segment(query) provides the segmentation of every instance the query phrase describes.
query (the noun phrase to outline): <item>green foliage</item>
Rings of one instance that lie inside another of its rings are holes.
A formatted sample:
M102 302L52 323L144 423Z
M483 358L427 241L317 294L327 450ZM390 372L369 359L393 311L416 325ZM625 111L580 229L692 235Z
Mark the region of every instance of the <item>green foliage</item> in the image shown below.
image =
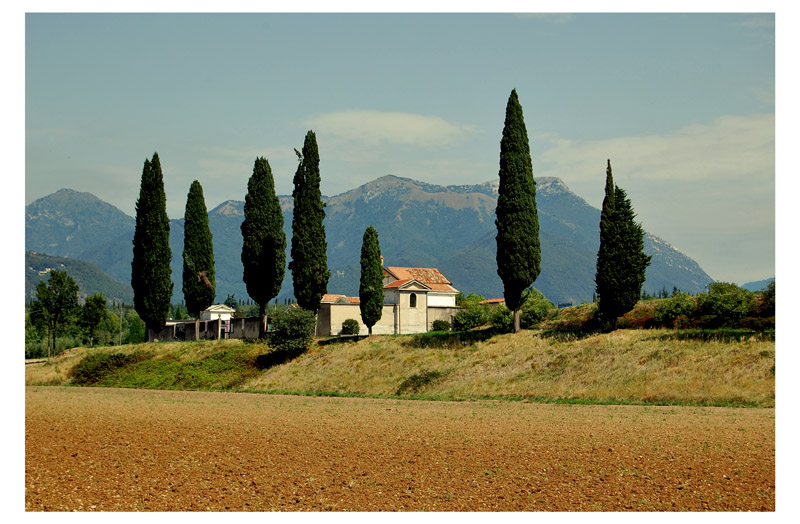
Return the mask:
M489 322L496 331L503 332L509 332L513 330L514 322L513 312L507 308L504 304L498 304L500 305L493 306L489 315Z
M372 327L381 319L384 301L383 288L383 275L380 246L377 232L374 227L369 226L363 235L360 262L361 268L359 292L361 316L364 323L369 329L369 333L372 334Z
M764 316L775 316L775 280L773 280L762 290L762 294L761 313Z
M596 289L599 301L599 311L601 318L610 325L611 329L616 328L618 318L632 309L640 299L646 271L652 257L644 253L644 233L641 225L634 221L635 216L631 203L624 190L613 184L610 159L607 166L605 195L601 212L600 233L600 245L597 256Z
M558 308L553 304L537 289L531 288L526 294L524 303L522 306L520 319L522 328L526 329L530 329L536 326L543 320L554 314Z
M742 319L755 312L755 298L753 293L740 287L735 284L722 282L713 282L708 285L708 292L697 294L697 304L698 314L716 317L718 324L722 326L733 326Z
M437 332L444 331L449 332L451 327L450 323L448 321L439 319L441 320L434 320L432 324L432 330L430 331Z
M227 306L235 309L238 305L238 303L236 299L234 294L228 294L223 304Z
M528 138L521 106L518 100L516 89L512 91L507 103L505 122L501 142L498 198L496 210L497 242L497 272L503 282L505 301L508 307L513 310L520 309L522 292L535 281L540 272L541 256L538 215L536 205L536 188L534 180Z
M136 203L136 225L133 241L133 253L131 283L134 293L134 304L137 312L149 330L158 333L164 326L168 316L173 287L171 276L171 250L169 244L169 220L166 210L166 199L160 162L158 154L154 153L152 161L146 159L142 174L139 198Z
M42 334L49 333L52 341L51 349L56 350L56 338L67 330L71 325L79 309L78 298L78 286L71 277L64 272L51 270L48 282L40 281L36 287L37 297L30 307L30 321Z
M133 353L99 352L89 354L79 361L73 369L70 374L73 384L87 386L95 385L99 383L110 374L121 368L129 364L140 361L148 357L148 354L139 351Z
M268 160L259 156L255 161L252 175L249 180L244 207L244 220L241 225L241 232L243 240L241 259L243 266L243 278L249 295L259 306L259 312L262 317L266 314L266 304L279 294L285 274L286 266L286 237L283 227L284 221L279 199L275 192L273 175Z
M183 282L182 289L186 304L186 309L197 318L202 310L213 304L216 294L216 286L213 243L213 237L209 227L209 221L202 187L196 179L191 185L187 198L185 210L183 260Z
M289 265L292 275L294 294L300 307L315 312L319 309L322 296L327 292L327 285L330 275L327 265L327 245L323 221L325 217L324 205L321 199L319 162L320 162L315 134L308 130L304 143L301 159L294 177L294 188L293 192L294 204L292 226L291 261Z
M270 346L277 350L297 354L304 352L311 344L316 325L316 319L313 312L297 307L291 307L279 312L273 318L273 330L270 334Z
M358 335L360 328L358 321L354 319L347 319L342 323L341 332L342 335Z
M454 319L454 331L461 331L469 330L480 326L486 323L488 319L488 313L487 306L479 302L485 299L482 296L472 293L467 296L462 298L460 306L462 309L455 314Z
M140 343L145 341L146 337L145 329L146 329L144 322L134 310L128 317L128 330L127 335L123 338L124 343L131 344Z
M87 297L85 303L81 309L79 323L88 337L92 340L92 344L96 343L97 334L100 324L108 314L105 297L101 294L94 294Z
M690 297L688 293L680 292L674 292L670 298L661 300L656 307L654 315L655 321L660 324L669 327L679 328L678 321L681 317L689 317L695 309L695 301Z
M189 318L189 312L187 308L184 304L172 304L170 308L170 318L174 320L184 320Z

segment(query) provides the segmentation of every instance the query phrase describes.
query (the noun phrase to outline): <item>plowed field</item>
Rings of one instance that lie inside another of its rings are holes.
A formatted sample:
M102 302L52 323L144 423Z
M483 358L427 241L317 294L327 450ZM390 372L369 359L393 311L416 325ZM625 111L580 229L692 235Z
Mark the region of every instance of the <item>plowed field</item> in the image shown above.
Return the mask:
M25 506L28 511L177 511L298 511L384 511L401 510L468 511L702 511L775 510L775 409L555 405L512 402L437 402L301 397L251 394L46 387L26 387Z

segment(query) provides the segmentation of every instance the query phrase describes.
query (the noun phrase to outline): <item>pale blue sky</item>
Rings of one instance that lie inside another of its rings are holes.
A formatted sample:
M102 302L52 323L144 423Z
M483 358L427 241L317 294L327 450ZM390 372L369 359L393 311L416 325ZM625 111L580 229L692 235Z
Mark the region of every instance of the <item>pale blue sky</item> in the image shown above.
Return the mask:
M689 14L206 14L27 14L25 20L25 204L65 187L90 192L133 216L143 162L157 150L162 161L170 218L182 217L188 187L195 178L203 185L209 209L228 199L243 200L256 155L269 158L279 194L290 194L298 150L308 129L316 131L320 150L323 194L335 195L389 173L437 184L479 183L496 178L505 105L512 87L518 90L530 138L535 176L557 176L591 205L601 206L607 157L611 159L616 183L626 190L644 227L695 259L715 279L742 283L775 275L775 16L771 14Z

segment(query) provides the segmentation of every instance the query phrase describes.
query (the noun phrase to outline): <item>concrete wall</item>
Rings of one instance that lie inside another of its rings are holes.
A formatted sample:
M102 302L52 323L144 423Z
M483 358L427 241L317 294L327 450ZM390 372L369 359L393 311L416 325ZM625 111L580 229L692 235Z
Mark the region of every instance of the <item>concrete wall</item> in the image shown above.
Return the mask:
M397 333L402 334L418 333L427 332L427 294L423 292L411 290L407 291L401 290L399 297L399 307L396 324L397 326ZM416 307L411 308L411 299L412 295L416 295Z
M226 336L224 320L220 329L219 320L199 321L199 340L214 340L218 338L242 338L257 339L259 334L259 317L249 317L247 318L234 318L229 320L229 331ZM172 341L195 340L195 320L186 321L177 321L169 324L157 335L158 341Z
M429 292L428 295L428 307L456 307L456 294L440 294Z
M443 320L449 322L452 329L453 322L453 318L460 308L456 307L428 307L428 331L432 331L433 322L437 320Z

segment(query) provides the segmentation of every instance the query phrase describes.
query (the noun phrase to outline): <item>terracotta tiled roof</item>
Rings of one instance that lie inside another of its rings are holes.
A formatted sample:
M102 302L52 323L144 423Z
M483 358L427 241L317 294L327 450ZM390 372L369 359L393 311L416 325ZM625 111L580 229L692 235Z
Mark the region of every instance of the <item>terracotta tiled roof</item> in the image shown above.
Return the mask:
M407 279L403 280L396 280L391 282L384 287L384 289L390 288L400 288L412 282L416 282L421 285L427 288L431 288L431 286L427 284L420 282L415 279Z
M497 304L504 303L506 299L502 298L494 298L490 299L487 299L480 302L480 304Z
M437 269L433 268L420 268L398 267L387 267L388 272L399 280L416 280L427 285L434 284L445 284L449 285L453 284Z
M359 297L348 297L344 295L340 294L326 294L322 296L321 302L326 303L341 303L348 302L352 304L360 304L360 300Z

